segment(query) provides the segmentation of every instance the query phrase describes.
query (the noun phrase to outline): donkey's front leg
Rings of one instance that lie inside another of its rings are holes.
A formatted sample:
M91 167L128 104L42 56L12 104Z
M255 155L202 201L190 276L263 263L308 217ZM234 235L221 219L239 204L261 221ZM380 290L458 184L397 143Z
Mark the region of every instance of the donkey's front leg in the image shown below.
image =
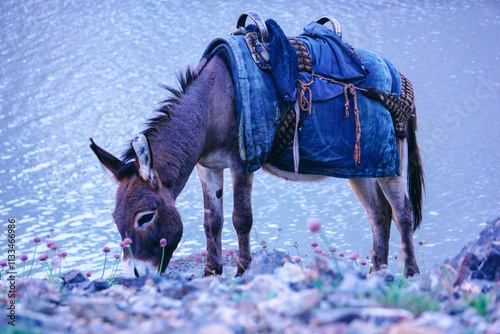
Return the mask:
M204 201L204 228L206 236L208 253L204 271L205 276L213 275L215 273L222 274L223 266L221 251L221 235L223 224L223 169L212 169L206 168L198 164L197 169L202 186Z
M250 234L253 221L251 201L251 196L253 180L253 174L247 175L244 174L239 171L231 169L233 188L233 194L234 202L232 220L233 218L233 224L237 233L239 249L238 269L237 270L236 276L241 276L251 262L252 257L250 245Z

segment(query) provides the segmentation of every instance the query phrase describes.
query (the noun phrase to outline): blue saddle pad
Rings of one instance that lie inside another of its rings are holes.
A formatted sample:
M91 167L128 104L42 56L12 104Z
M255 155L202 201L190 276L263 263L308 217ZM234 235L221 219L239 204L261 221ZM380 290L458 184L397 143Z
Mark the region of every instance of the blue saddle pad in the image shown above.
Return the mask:
M347 178L392 176L400 174L400 160L391 115L379 102L368 99L358 91L357 98L361 129L360 149L361 155L360 163L355 163L353 156L356 139L356 128L353 108L354 102L351 96L349 117L345 118L343 86L315 78L311 88L314 103L311 114L306 116L299 134L299 173L324 175ZM235 92L237 115L239 126L239 141L240 155L247 173L252 173L261 167L270 153L277 127L286 110L286 104L275 83L276 78L269 73L263 71L254 63L243 35L230 35L217 38L211 42L205 51L204 56L217 52L221 47L227 49L231 59ZM322 25L313 22L304 28L304 34L297 37L306 44L312 56L314 73L361 87L376 87L379 91L400 94L401 84L399 73L387 59L370 52L357 49L356 54L334 33ZM271 164L282 170L293 172L294 167L292 150L286 150ZM303 82L311 82L311 75L305 72L299 72L298 79Z

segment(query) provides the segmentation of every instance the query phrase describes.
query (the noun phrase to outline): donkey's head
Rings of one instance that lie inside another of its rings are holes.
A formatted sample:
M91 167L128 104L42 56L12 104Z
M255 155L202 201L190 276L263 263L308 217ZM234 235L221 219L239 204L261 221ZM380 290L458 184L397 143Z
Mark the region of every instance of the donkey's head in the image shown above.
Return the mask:
M139 134L132 143L132 150L135 155L135 161L124 162L97 146L92 139L90 146L104 167L111 173L111 177L118 182L115 209L113 213L113 218L123 239L129 238L133 241L130 247L134 258L133 262L128 250L124 249L123 257L124 265L124 275L130 277L147 274L158 270L161 264L163 251L164 255L161 273L165 270L182 236L183 227L180 215L175 206L175 201L169 190L163 186L154 167L152 152L147 137L143 134ZM164 249L160 245L160 239L166 239L167 243ZM137 269L134 271L134 261Z

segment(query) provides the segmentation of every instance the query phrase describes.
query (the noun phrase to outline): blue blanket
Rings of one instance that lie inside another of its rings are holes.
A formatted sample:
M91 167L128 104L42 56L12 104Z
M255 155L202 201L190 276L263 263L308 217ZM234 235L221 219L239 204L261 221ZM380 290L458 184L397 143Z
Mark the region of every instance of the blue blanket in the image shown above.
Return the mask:
M314 101L311 115L306 116L299 134L300 154L299 173L316 174L347 178L362 177L378 177L399 175L400 163L392 121L389 111L378 102L368 99L358 92L357 97L360 114L361 134L360 148L361 154L361 163L356 164L353 159L356 136L352 97L350 97L350 118L345 118L343 87L323 80L316 79L311 88ZM261 167L270 153L277 127L288 106L283 93L287 89L279 89L275 83L279 78L261 70L253 61L243 36L239 35L230 35L217 38L207 47L204 57L225 47L230 55L235 89L237 115L239 126L239 141L240 155L247 173L252 173ZM390 62L386 59L367 51L356 50L360 58L333 32L319 24L313 22L304 29L304 34L297 37L305 42L313 58L313 69L315 73L353 84L359 87L374 87L381 91L399 94L401 84L398 72ZM293 155L291 150L287 150L271 164L281 169L293 172ZM309 73L299 72L299 80L310 83L311 77ZM282 32L272 27L279 39Z

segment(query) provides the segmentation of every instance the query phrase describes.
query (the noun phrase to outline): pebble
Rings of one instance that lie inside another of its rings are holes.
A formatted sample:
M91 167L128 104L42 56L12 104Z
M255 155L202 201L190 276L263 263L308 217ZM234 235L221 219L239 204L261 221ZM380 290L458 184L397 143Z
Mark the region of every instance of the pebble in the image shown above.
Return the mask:
M251 267L241 278L233 279L223 275L193 279L191 273L204 263L198 254L171 264L177 271L167 270L166 275L128 279L117 277L113 285L101 278L90 280L76 269L60 275L63 283L59 285L40 279L21 279L16 282L17 329L28 332L73 333L163 333L379 333L402 334L407 333L426 334L471 332L478 333L500 333L500 294L498 283L470 278L474 270L460 278L459 284L454 286L457 276L444 264L416 278L407 280L386 270L371 274L346 259L333 260L319 255L313 258L307 269L291 261L287 253L262 251L254 253ZM485 273L494 272L495 256L485 248L486 236L481 234L481 249L486 257L477 256L481 264L476 271L483 267L488 269ZM0 283L0 317L5 319L8 300L2 295L9 287L3 279ZM484 300L486 295L490 297L487 309L470 307L471 300ZM0 324L0 332L5 332L6 322ZM435 306L426 310L426 302ZM416 303L424 303L418 308L412 307Z

